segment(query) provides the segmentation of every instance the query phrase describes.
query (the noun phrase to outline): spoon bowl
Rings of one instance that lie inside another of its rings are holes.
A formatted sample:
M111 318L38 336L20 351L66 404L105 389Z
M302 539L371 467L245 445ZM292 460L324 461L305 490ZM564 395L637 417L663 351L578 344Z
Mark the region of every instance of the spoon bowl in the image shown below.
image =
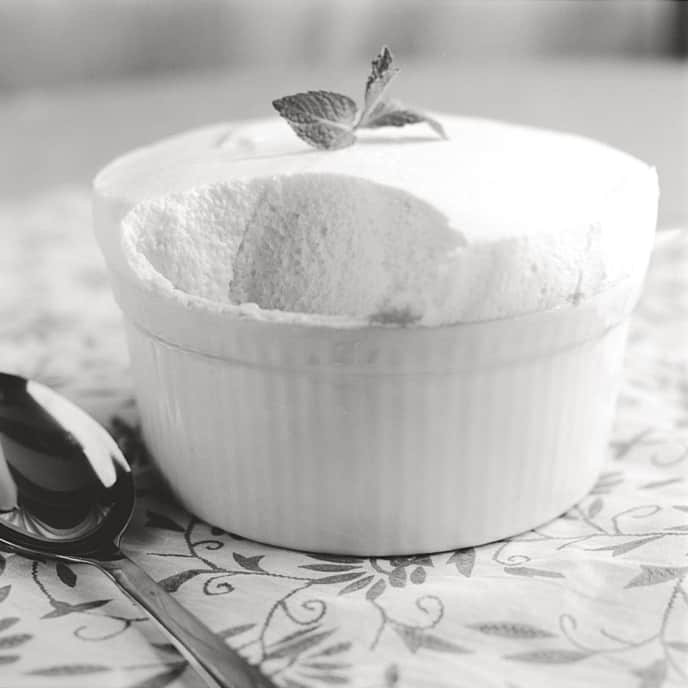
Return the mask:
M103 553L104 544L117 546L133 512L135 497L133 477L127 462L112 437L94 420L78 407L41 384L17 376L0 373L0 459L5 459L0 473L0 539L30 554L36 550L65 557L87 557Z
M126 459L109 433L83 410L44 385L15 375L0 372L0 542L15 552L31 557L62 559L95 565L109 576L130 598L143 607L210 686L229 688L274 688L274 684L227 645L158 585L120 550L120 540L133 512L135 501L134 479Z

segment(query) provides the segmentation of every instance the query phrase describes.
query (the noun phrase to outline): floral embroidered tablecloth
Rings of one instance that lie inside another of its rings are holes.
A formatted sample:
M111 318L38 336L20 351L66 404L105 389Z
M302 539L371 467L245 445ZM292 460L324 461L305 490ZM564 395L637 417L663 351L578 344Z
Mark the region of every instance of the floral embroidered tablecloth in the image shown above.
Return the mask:
M149 465L138 432L121 323L90 228L89 198L86 189L70 188L0 207L0 369L33 377L63 392L108 425L138 472L138 507L123 547L131 557L217 633L286 688L350 685L364 688L406 686L513 688L592 686L646 688L688 685L688 237L679 233L658 241L644 296L632 323L624 383L606 467L592 493L560 518L515 538L473 549L395 558L336 557L286 551L245 540L200 522L176 506ZM100 573L91 567L32 561L4 552L0 556L0 688L164 688L199 687L200 680L147 618Z

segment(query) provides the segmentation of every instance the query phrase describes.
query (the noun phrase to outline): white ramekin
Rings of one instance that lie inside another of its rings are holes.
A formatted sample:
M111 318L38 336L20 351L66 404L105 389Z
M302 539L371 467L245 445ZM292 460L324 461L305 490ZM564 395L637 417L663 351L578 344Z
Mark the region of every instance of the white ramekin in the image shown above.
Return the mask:
M586 301L520 317L432 328L374 326L351 329L260 321L185 306L147 290L112 271L115 293L125 316L133 370L145 438L158 467L184 506L205 520L246 537L281 546L323 552L376 555L437 551L480 544L530 529L564 512L591 489L603 462L620 378L628 317L639 296L640 279L627 280Z

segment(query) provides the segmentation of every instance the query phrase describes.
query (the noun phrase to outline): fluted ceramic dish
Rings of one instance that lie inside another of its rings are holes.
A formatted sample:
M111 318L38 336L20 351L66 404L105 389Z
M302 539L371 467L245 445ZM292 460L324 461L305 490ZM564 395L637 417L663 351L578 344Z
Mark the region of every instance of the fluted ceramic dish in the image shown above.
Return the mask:
M353 328L263 321L202 309L164 297L112 270L116 298L124 312L137 395L147 443L161 471L184 506L202 518L240 535L268 543L305 550L363 555L437 551L485 543L535 527L567 510L593 486L603 462L620 379L628 318L638 298L642 275L626 280L585 301L518 317L440 327L369 326Z

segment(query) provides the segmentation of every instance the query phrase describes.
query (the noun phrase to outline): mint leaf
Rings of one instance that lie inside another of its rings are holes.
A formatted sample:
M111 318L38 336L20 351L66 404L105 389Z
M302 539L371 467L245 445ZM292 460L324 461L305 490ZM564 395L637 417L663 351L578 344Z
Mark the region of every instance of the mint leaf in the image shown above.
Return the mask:
M420 112L411 109L405 106L401 102L391 100L379 103L370 114L367 119L358 125L362 128L374 128L391 126L400 127L409 124L424 122L428 124L438 135L444 139L448 138L444 129L438 121Z
M366 126L369 119L378 106L387 87L392 80L399 72L398 68L392 67L393 55L387 46L383 46L382 50L378 55L371 63L371 71L366 83L364 108L359 121L359 126Z
M348 96L328 91L309 91L274 100L272 104L277 111L289 124L298 136L314 147L322 149L338 149L352 145L355 141L353 129L357 111L356 103Z

